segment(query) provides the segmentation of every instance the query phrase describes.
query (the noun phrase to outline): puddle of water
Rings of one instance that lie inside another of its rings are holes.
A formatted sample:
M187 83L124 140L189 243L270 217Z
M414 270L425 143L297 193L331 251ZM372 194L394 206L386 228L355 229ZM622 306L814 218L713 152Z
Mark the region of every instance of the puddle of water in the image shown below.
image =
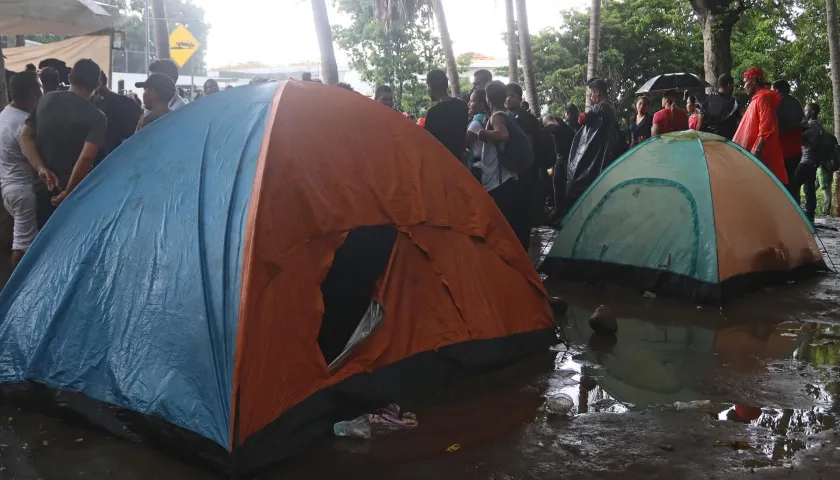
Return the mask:
M784 375L809 378L821 372L827 374L840 373L840 325L787 321L772 325L761 323L734 324L715 312L699 313L673 321L661 318L650 320L640 316L619 316L617 320L619 328L615 337L605 337L594 333L587 323L593 310L572 304L560 322L569 340L576 349L572 359L564 357L555 370L575 372L571 377L557 380L564 388L557 390L577 398L568 391L577 387L563 384L569 381L579 384L581 377L593 377L598 388L587 388L587 395L592 392L593 402L608 398L624 405L634 405L640 408L708 398L729 403L739 399L726 398L725 386L734 375L764 377L769 373L779 379ZM833 401L824 388L816 388L817 381L812 381L808 396L824 404Z
M820 440L811 441L812 436L835 428L838 424L836 416L827 408L817 407L810 409L776 409L733 405L718 413L717 418L721 421L731 421L749 424L756 429L752 438L756 449L766 456L767 462L754 459L745 463L747 467L757 468L768 466L780 466L792 460L797 453L825 442Z
M617 317L618 333L614 338L596 335L587 323L594 309L592 303L580 305L573 301L561 323L573 347L567 355L558 358L546 395L567 394L575 401L575 413L678 410L675 402L712 401L680 413L708 415L710 422L739 422L750 426L750 432L743 444L748 451L743 466L750 468L790 466L798 453L825 443L810 437L840 427L837 416L840 412L840 325L789 320L774 323L738 323L714 310L705 311L681 307L682 314L669 319L655 314L650 318L642 308L627 307L629 315ZM771 405L809 408L753 407L733 404L746 393L767 397ZM623 308L612 308L622 314Z
M548 387L544 395L549 398L564 394L569 396L574 402L571 414L583 414L592 412L615 413L623 413L629 411L634 405L624 403L616 399L593 378L599 369L598 365L593 365L577 360L580 356L580 351L570 351L563 355L558 355L554 370L548 380Z

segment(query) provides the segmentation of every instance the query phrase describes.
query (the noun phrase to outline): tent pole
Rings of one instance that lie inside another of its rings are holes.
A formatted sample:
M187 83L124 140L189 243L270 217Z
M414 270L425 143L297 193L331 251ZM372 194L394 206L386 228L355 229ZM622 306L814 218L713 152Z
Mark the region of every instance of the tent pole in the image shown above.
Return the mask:
M149 26L149 0L145 0L144 16L145 32L145 46L144 50L145 54L145 69L144 74L148 74L149 60L150 53L149 50L150 37Z
M113 85L113 78L112 78L114 67L113 69L114 57L114 48L115 29L111 28L109 31L109 57L107 77L109 84L105 86L111 89L111 85Z

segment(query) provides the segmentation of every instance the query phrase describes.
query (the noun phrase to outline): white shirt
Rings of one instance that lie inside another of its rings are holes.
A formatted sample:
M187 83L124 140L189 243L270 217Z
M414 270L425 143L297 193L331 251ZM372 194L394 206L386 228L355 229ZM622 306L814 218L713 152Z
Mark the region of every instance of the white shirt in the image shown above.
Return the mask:
M177 93L176 94L169 103L169 106L170 110L174 111L186 105L186 103L184 99Z
M473 143L471 147L473 154L473 159L480 159L482 154L483 144L480 140L476 139ZM472 120L468 127L468 131L476 133L484 128L480 121Z
M0 184L4 190L11 186L32 186L37 180L37 174L23 154L20 144L20 136L29 113L9 105L0 113Z
M488 192L490 192L512 178L517 178L516 174L501 165L498 160L498 153L495 145L491 142L482 142L483 146L481 158L482 170L481 182L484 189Z

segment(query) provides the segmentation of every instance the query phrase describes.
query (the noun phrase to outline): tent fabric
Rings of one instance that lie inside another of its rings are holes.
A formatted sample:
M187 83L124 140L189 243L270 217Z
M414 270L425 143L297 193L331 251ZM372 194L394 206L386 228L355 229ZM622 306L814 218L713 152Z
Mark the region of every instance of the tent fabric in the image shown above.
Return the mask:
M55 387L81 391L99 400L163 418L227 445L232 367L238 312L242 241L253 178L274 91L270 86L246 90L235 89L217 102L196 102L187 115L167 115L126 142L89 175L42 231L0 295L0 343L9 347L0 350L0 382L31 380Z
M400 114L355 93L320 84L291 82L239 87L198 101L153 123L114 151L72 194L43 229L0 297L0 384L32 382L156 418L206 439L231 454L221 462L245 459L245 470L278 460L330 426L338 408L343 416L411 389L436 388L453 375L512 362L556 343L550 306L538 276L501 213L473 177L428 133L403 120ZM377 267L365 273L367 286L344 284L368 297L343 299L332 279L348 278L354 254L375 255ZM348 344L331 369L322 342L336 334ZM346 325L345 299L359 312L354 324ZM376 322L358 326L375 304ZM367 237L360 251L346 249ZM368 328L366 338L350 334ZM157 435L172 443L175 435Z
M97 2L93 0L3 0L0 4L0 30L6 35L27 35L40 34L63 35L83 35L93 32L118 27L127 19L120 15L117 7Z
M283 88L295 91L281 96L264 155L283 167L283 172L263 172L255 188L249 223L255 226L246 242L246 282L241 308L245 316L269 320L268 312L311 316L310 333L293 324L252 321L241 326L237 349L235 389L240 388L241 435L246 436L264 426L275 416L323 386L383 364L387 364L460 338L481 339L519 333L548 316L542 287L520 245L507 235L511 230L488 195L478 195L477 184L460 164L439 161L446 151L423 130L409 127L397 112L386 111L379 115L359 115L352 117L353 129L331 115L310 115L303 119L295 112L305 111L322 101L323 89L300 83L287 83ZM320 310L299 311L319 302L317 288L326 274L332 254L343 239L343 232L356 225L394 224L400 231L393 259L404 251L406 258L392 264L389 277L403 283L405 276L425 275L423 283L443 282L439 288L421 293L409 285L385 284L383 295L388 298L389 288L397 288L393 301L384 303L386 313L379 333L387 330L395 312L400 311L400 325L409 330L393 332L401 342L375 335L369 340L387 356L351 359L331 376L319 352L305 349L303 340L317 331ZM284 387L282 392L265 392L266 377L250 364L264 364L266 356L296 363L295 369L265 372L280 385L291 376L320 380L297 390ZM357 95L337 98L340 111L369 111L369 100ZM443 328L450 318L463 318L464 328L448 333L417 327L437 319ZM393 142L358 142L360 131L392 136ZM410 309L403 308L406 290L416 299L430 295ZM512 314L523 317L521 326L502 321ZM311 132L332 131L329 143ZM311 264L310 271L301 276L297 262ZM516 299L517 313L499 300ZM317 215L287 215L289 211L322 212ZM280 348L276 338L288 339L288 347ZM486 245L475 244L473 238L485 238ZM313 165L312 159L335 159ZM499 288L510 292L500 297ZM369 157L367 162L349 161ZM263 161L260 168L272 168Z
M587 190L564 218L543 267L543 271L566 278L626 283L653 291L657 290L694 300L719 301L724 295L728 281L738 284L747 277L751 284L761 283L763 274L795 272L802 267L824 268L822 256L815 242L813 228L779 181L756 159L738 146L715 135L693 132L680 132L654 138L635 147L607 169ZM569 268L573 265L592 268Z
M111 39L109 33L80 36L56 42L36 46L16 47L3 49L3 53L6 57L5 62L5 69L17 72L25 70L27 64L38 65L41 60L52 58L63 60L70 68L77 61L86 57L96 62L106 73L110 73L110 61Z

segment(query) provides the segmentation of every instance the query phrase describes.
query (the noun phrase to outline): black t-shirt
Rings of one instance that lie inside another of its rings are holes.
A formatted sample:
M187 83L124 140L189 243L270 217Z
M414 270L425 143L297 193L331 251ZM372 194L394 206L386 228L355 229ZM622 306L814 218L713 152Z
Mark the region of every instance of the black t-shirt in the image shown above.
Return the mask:
M37 148L46 166L58 176L62 189L66 186L76 162L86 142L93 143L101 147L105 145L107 122L105 115L88 100L68 91L56 91L44 95L33 108L26 122L28 126L35 127Z
M134 100L123 95L119 95L111 91L106 91L95 97L94 105L105 114L107 121L106 140L104 146L100 146L97 158L97 164L119 146L135 132L138 123L143 113L142 109Z
M642 139L647 139L652 137L653 114L648 113L643 116L642 121L637 123L637 115L633 115L632 121L630 127L631 145L636 145L642 141Z
M511 112L522 130L528 136L533 140L539 131L541 127L540 121L529 111L525 110L521 110L517 112Z
M709 95L705 101L700 106L700 112L704 115L703 124L703 130L710 133L716 134L731 140L734 136L737 130L739 122L738 115L739 106L735 97L729 94L714 93Z
M437 104L428 110L425 122L425 128L430 133L442 144L461 160L466 150L466 134L469 117L467 104L455 97Z

